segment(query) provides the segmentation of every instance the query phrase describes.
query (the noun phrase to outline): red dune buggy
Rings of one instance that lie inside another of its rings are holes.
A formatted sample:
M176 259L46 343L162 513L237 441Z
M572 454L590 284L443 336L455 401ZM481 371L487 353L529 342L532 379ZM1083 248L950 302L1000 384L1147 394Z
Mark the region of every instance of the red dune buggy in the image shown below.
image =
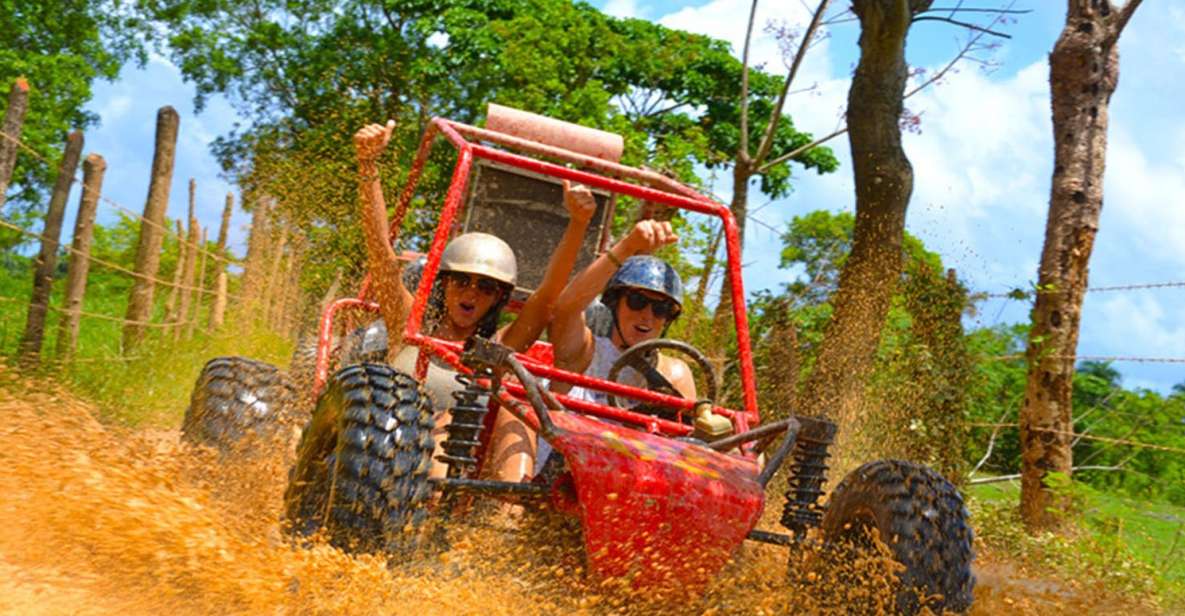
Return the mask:
M580 519L589 572L598 576L628 576L635 587L676 587L693 593L705 586L746 539L793 547L817 527L824 541L839 541L858 532L874 531L902 565L898 608L966 609L972 600L972 534L958 490L931 469L900 460L866 463L846 477L822 504L829 452L836 428L823 417L795 417L761 424L740 265L741 253L735 221L728 208L660 174L614 163L613 142L605 133L519 112L515 121L480 128L437 117L426 130L398 204L392 229L401 225L434 142L441 138L457 150L456 163L401 340L420 349L417 374L403 374L382 363L335 358L335 324L344 310L378 311L366 296L336 300L321 316L314 395L318 405L303 434L286 496L287 520L300 533L326 528L334 543L348 549L400 553L413 548L419 523L428 516L447 517L463 495L534 501ZM656 348L688 354L703 370L709 396L699 401L556 369L544 342L519 355L492 341L474 338L461 345L424 334L426 308L445 244L459 230L488 230L506 239L520 256L520 270L541 272L548 253L547 232L564 228L558 182L567 179L599 191L600 221L586 244L586 261L602 246L616 194L720 218L724 226L743 400L740 409L717 406L714 368L697 349L673 340L653 340L627 352L614 368L631 365ZM533 482L511 483L490 480L482 473L495 409L501 407L528 424L560 454ZM465 388L454 395L448 436L437 454L431 433L433 411L420 386L430 359L456 370ZM787 481L781 520L788 534L755 530L772 477L782 469ZM550 393L539 379L564 382L609 393L614 404L604 405ZM428 477L433 453L449 467L446 478ZM617 399L634 400L637 406L617 405ZM330 378L330 364L341 366Z

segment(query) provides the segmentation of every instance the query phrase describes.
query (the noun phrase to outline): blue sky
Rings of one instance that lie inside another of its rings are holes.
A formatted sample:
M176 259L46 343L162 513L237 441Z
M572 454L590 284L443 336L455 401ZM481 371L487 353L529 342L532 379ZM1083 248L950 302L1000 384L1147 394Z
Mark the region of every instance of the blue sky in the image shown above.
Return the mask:
M1048 0L1019 0L1016 7L1034 10L1009 29L1014 36L991 55L997 66L988 73L971 64L908 101L907 106L922 117L922 133L906 135L905 146L915 168L915 187L907 227L941 255L974 290L1001 292L1034 281L1042 243L1052 164L1046 56L1061 29L1065 3ZM1091 286L1185 280L1185 117L1178 102L1185 96L1185 9L1182 3L1150 0L1140 8L1121 40L1121 79L1112 103L1105 206L1091 267ZM109 165L104 190L107 197L133 210L141 210L146 195L156 108L169 103L182 115L169 217L185 216L187 178L197 178L198 218L215 230L226 192L238 192L218 177L218 168L207 147L213 138L230 130L237 118L229 104L215 96L199 116L192 107L193 89L165 59L155 58L144 68L127 67L114 83L98 83L89 109L100 115L101 124L87 133L86 151L102 153ZM1088 295L1084 307L1079 355L1185 357L1185 288ZM814 48L799 76L799 87L816 86L789 99L789 111L800 129L823 135L838 126L847 92L847 78L857 58L855 23L835 27L830 38ZM746 0L664 1L612 0L593 3L613 15L639 17L728 40L739 53L749 4ZM790 197L764 206L756 216L764 223L779 229L792 217L816 209L851 210L853 199L847 143L843 138L831 142L844 167L828 176L802 175ZM779 245L776 234L752 222L746 248L746 289L774 288L794 275L776 268ZM926 22L915 25L908 51L911 63L935 70L956 52L965 33L948 24ZM1127 384L1165 391L1185 378L1182 364L1121 363L1117 364ZM1027 307L1019 302L987 301L976 323L986 325L1027 319ZM765 2L758 18L759 27L771 21L806 22L805 2ZM754 59L772 69L781 65L774 41L763 35L754 42ZM231 236L231 249L243 253L247 216L236 211ZM715 192L726 197L731 187L720 183ZM105 221L113 218L110 208L100 208ZM994 6L987 1L965 3L970 6Z

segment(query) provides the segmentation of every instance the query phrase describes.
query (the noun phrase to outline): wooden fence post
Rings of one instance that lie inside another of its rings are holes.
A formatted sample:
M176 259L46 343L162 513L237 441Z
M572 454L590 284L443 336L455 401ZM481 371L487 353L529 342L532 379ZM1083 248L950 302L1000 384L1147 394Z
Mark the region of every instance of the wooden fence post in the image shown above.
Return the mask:
M221 326L225 304L226 278L227 264L225 260L220 260L215 263L215 286L216 292L214 301L211 307L207 329L209 334ZM233 194L227 193L226 200L218 235L215 253L220 259L227 259L226 245L228 240L229 225L233 207ZM221 310L219 308L221 299ZM218 294L220 289L221 295Z
M99 154L91 153L83 163L83 187L73 233L72 248L69 257L65 300L63 305L66 311L59 323L59 333L57 341L57 356L66 363L72 360L76 351L80 325L80 314L83 304L89 269L89 258L93 235L93 227L106 166L104 159Z
M223 325L227 301L227 273L225 270L219 272L216 283L216 291L213 305L211 309L210 326L211 331L217 330Z
M23 122L28 106L28 95L29 85L24 77L18 77L13 84L9 96L8 104L0 130L7 135L8 139L0 137L0 209L5 204L7 191L16 162L18 145L22 130Z
M244 264L240 294L242 304L238 309L245 314L253 312L258 304L261 288L266 282L263 278L263 270L269 245L271 204L269 198L264 198L259 200L252 214L252 221L249 233L247 254Z
M188 317L193 296L194 281L199 235L199 231L195 213L195 200L196 182L192 177L189 181L188 234L185 241L186 245L186 255L185 266L182 276L182 287L179 294L180 298L178 312L178 320L173 333L173 340L180 339L182 331L188 327L184 322Z
M297 234L293 238L284 268L280 298L277 302L276 327L277 331L286 336L291 335L293 329L292 324L299 314L301 301L300 284L300 271L299 264L302 260L306 244L302 235Z
M262 321L265 325L271 328L275 328L274 311L274 305L282 299L277 296L281 285L280 272L285 253L285 249L288 239L288 230L285 226L279 229L279 235L274 246L269 253L272 258L266 283L262 306L263 310Z
M137 275L130 293L125 323L123 333L123 350L125 354L130 353L142 340L145 329L141 323L148 321L151 313L155 279L158 273L162 236L172 179L179 124L179 115L170 105L158 110L154 154L150 184L143 217L148 223L142 222L134 269Z
M205 295L206 289L205 281L207 256L205 248L207 241L207 229L200 227L199 253L200 251L198 271L195 283L195 298L193 304L192 318L187 319L185 339L192 339L201 310L201 306Z
M35 262L33 285L25 331L19 346L19 361L22 367L32 367L39 364L47 310L50 298L66 202L78 165L83 145L83 134L76 130L68 136L64 153L49 204L42 233L40 252Z
M186 255L184 242L185 232L181 221L177 218L175 225L177 240L177 256L168 296L164 305L165 317L165 323L170 324L177 322L177 309L181 280L181 276L185 266L184 261Z

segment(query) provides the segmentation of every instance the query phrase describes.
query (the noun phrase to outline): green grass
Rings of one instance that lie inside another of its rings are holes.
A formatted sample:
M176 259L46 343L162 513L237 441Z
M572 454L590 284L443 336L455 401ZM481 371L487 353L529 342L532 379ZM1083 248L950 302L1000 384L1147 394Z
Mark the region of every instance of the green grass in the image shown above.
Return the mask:
M969 487L968 494L974 524L982 540L991 547L1045 570L1052 570L1069 576L1096 580L1119 592L1145 594L1158 597L1162 605L1185 609L1185 508L1165 503L1142 501L1125 496L1103 492L1081 483L1075 483L1072 492L1078 521L1070 532L1062 536L1045 535L1031 536L1024 533L1016 510L1019 502L1019 483L1004 482Z
M84 317L81 321L76 362L68 366L58 363L55 351L61 313L52 310L48 314L42 351L43 365L40 373L68 386L74 392L98 405L103 419L131 426L175 427L179 425L197 374L208 359L221 355L244 355L286 367L293 343L265 328L230 322L219 331L207 335L204 325L208 313L203 309L193 339L177 341L158 328L149 329L144 343L128 359L120 355L122 323ZM0 357L14 358L25 325L32 278L23 262L7 268L0 264ZM83 311L119 317L124 316L131 283L129 277L98 268L90 273ZM157 288L152 321L162 321L167 291ZM63 294L64 276L58 276L50 304L60 307Z

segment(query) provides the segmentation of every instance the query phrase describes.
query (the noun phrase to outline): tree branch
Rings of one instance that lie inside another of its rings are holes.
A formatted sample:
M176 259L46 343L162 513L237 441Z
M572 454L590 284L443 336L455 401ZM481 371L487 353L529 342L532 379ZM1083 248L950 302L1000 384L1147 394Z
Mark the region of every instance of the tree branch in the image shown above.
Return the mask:
M781 163L785 162L796 157L813 148L823 144L833 139L846 133L849 129L845 126L821 138L795 149L776 158L761 166L757 173L764 173Z
M738 161L747 163L750 159L748 134L749 90L749 52L758 0L753 0L751 8L743 51L742 64L742 84L741 97L740 130L738 152Z
M993 452L994 446L999 433L1002 427L1002 423L1009 413L1011 409L1007 407L997 420L996 425L993 429L985 454L968 474L968 477L972 476L978 472L990 457Z
M1011 35L993 30L970 23L944 17L924 15L913 18L912 22L927 21L939 21L949 23L987 34L1004 38L1011 39Z
M991 32L986 28L975 28L984 31L976 34L956 55L952 60L930 78L905 94L903 98L907 99L918 93L942 78L960 61L964 59L986 32ZM812 148L816 147L846 133L848 129L846 126L819 139L777 157L759 167L758 173L765 173L774 167L798 156ZM983 12L993 12L997 15L988 28L998 23L1002 15L1016 12L1010 8L1002 9L984 9ZM1007 6L1012 7L1016 2L1012 2Z
M1105 44L1108 46L1114 45L1134 13L1143 0L1129 0L1120 11L1117 17L1110 27L1110 30L1105 40Z
M760 166L771 150L777 127L781 119L783 109L791 86L819 27L830 0L821 0L813 15L807 30L801 41L790 68L775 106L772 112L764 134L753 162L755 166Z

